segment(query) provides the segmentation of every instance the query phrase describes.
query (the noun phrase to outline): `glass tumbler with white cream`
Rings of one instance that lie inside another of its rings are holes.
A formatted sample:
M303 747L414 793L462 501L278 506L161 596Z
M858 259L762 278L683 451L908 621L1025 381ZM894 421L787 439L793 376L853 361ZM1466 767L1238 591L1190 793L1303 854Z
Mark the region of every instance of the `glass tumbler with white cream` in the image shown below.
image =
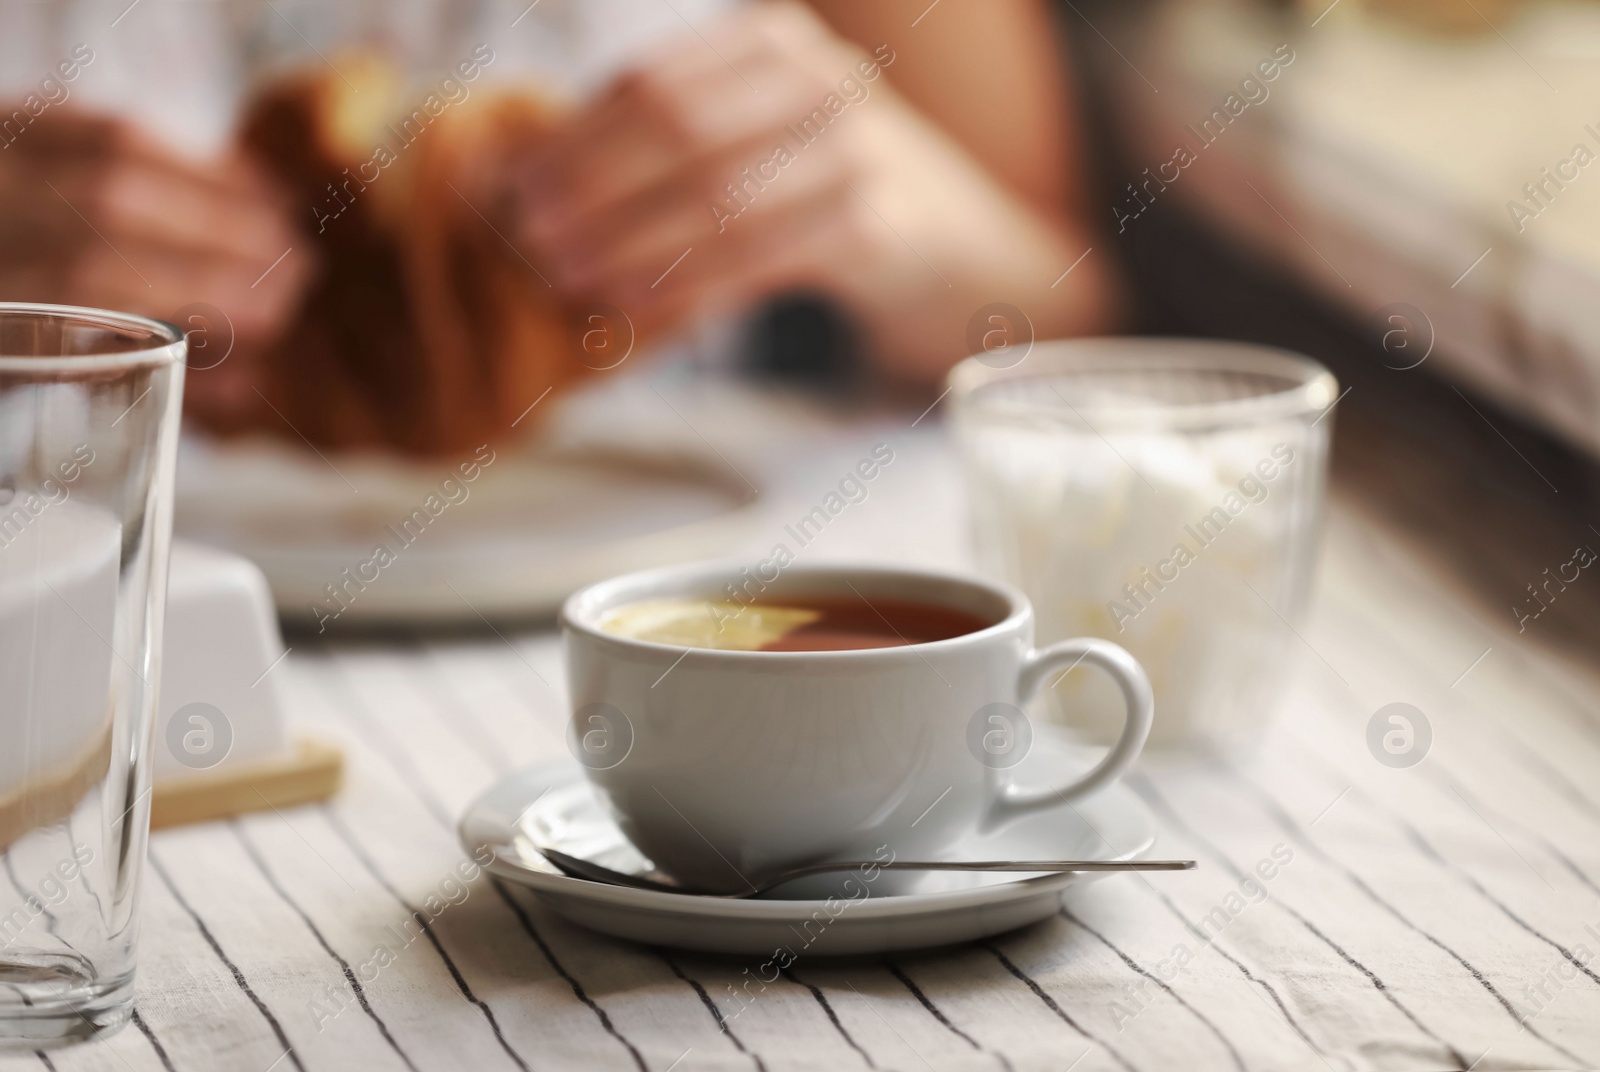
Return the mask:
M139 885L149 817L150 730L165 598L173 475L186 347L184 335L164 323L89 309L0 303L0 866L0 1054L100 1035L124 1025L131 1016Z
M1035 604L1039 644L1081 634L1105 637L1127 648L1146 667L1155 689L1156 717L1149 744L1231 751L1246 747L1264 730L1278 702L1307 606L1322 511L1336 381L1324 367L1300 355L1246 344L1162 339L1086 339L1040 344L1024 355L1015 350L969 358L951 374L954 422L962 453L976 555L981 569L1021 588ZM1112 740L1120 723L1120 699L1092 675L1074 669L1045 694L1052 716L1083 726L1089 739Z

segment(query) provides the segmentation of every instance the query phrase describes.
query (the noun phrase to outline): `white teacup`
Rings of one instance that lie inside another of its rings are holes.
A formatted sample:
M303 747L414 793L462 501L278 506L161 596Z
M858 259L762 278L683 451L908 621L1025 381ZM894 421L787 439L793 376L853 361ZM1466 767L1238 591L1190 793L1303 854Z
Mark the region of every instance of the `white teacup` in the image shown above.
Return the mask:
M932 570L850 565L791 565L769 582L726 562L648 570L601 582L570 596L561 613L573 710L569 743L626 835L663 870L706 889L734 892L783 868L832 859L871 859L885 846L901 859L934 857L966 835L1092 793L1117 779L1134 761L1151 729L1153 706L1150 680L1125 650L1101 639L1075 639L1033 650L1033 609L1020 591L992 582ZM780 605L785 597L881 598L946 607L976 615L992 625L952 639L863 650L768 652L687 648L614 635L599 628L606 612L634 602L681 598L726 599L730 580L742 596ZM1033 733L1022 706L1050 679L1081 662L1104 669L1119 684L1127 706L1121 737L1093 769L1055 785L1019 786L1008 772L1027 752Z

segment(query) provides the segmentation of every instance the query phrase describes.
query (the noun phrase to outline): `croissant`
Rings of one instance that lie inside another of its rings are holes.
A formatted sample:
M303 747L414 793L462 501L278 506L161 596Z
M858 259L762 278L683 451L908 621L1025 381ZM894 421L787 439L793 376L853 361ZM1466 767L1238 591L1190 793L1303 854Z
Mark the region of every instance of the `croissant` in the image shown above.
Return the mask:
M320 265L295 322L267 356L259 396L238 429L302 436L321 448L385 447L416 455L448 454L519 434L512 424L549 389L558 388L591 371L575 354L571 316L537 266L511 243L462 187L464 168L491 164L510 146L535 145L553 126L552 112L533 94L475 87L457 104L434 93L406 113L397 73L382 57L367 55L340 57L336 72L311 71L276 81L257 98L243 125L242 139L308 211L303 236Z

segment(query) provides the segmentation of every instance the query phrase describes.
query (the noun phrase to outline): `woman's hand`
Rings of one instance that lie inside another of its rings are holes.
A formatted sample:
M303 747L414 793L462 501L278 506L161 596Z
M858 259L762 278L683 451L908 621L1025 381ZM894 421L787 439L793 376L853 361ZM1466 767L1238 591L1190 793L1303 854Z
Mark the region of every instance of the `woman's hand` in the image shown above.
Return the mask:
M868 330L870 347L891 372L930 381L970 350L968 326L981 307L1000 301L1022 308L1041 337L1092 330L1103 315L1104 284L1092 265L1075 273L1073 287L1051 288L1088 245L1062 218L1035 209L1013 194L890 86L896 54L887 43L870 54L834 34L811 10L794 2L755 5L635 70L568 123L551 145L527 161L522 176L521 236L554 271L553 281L574 298L613 304L629 316L640 335L667 330L705 310L738 308L777 292L807 288L829 293L854 312Z
M291 320L309 269L308 251L296 250L286 208L260 171L240 155L200 164L181 157L123 120L53 110L22 131L0 155L0 290L19 299L115 309L170 320L191 335L189 394L203 408L223 413L251 397L251 362Z

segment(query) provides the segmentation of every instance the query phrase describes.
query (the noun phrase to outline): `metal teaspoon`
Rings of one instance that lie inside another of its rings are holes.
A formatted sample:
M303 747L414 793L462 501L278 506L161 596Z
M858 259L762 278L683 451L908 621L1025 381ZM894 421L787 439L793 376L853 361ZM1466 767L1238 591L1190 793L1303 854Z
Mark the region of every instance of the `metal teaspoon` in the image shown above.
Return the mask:
M689 887L658 870L645 875L626 874L552 848L540 846L538 851L566 875L590 881L659 892L737 899L754 897L791 880L812 875L875 867L884 870L1053 873L1147 871L1177 871L1195 869L1195 860L1143 860L1121 861L1073 860L1017 861L834 861L791 869L766 877L763 883L738 892L722 893Z

